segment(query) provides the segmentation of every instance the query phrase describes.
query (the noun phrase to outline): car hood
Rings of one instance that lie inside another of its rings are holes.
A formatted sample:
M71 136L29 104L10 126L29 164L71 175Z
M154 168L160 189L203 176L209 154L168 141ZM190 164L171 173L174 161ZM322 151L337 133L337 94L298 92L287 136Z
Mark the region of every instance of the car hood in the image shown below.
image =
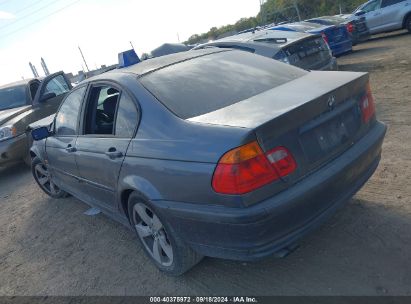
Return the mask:
M339 15L336 15L348 21L350 21L358 19L358 17L353 14L343 14Z
M40 127L49 126L52 122L53 124L54 119L56 115L57 114L53 114L34 122L30 124L29 124L28 128L30 129L34 129Z
M30 110L31 106L24 106L22 107L15 108L11 109L8 109L0 111L0 126L5 124L10 120L24 112Z

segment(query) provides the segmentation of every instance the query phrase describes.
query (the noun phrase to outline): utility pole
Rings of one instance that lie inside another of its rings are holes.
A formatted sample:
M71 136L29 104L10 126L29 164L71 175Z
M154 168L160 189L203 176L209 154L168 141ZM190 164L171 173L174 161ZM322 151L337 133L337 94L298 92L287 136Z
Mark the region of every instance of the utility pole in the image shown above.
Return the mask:
M35 66L30 62L29 61L29 65L34 76L34 77L38 78L36 77L39 77L39 75Z
M298 4L298 0L293 0L294 6L296 10L299 21L301 21L301 17Z
M41 59L41 65L46 76L49 76L50 74L50 73L44 59L42 57Z
M90 72L89 68L86 61L82 51L79 45L78 48L82 57L88 72Z

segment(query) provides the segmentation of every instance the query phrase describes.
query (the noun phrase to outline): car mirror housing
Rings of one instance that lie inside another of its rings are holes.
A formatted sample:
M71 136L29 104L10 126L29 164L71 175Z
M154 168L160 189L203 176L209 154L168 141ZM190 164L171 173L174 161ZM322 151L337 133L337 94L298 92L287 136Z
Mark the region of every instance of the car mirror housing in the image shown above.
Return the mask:
M34 141L39 141L44 139L50 136L51 134L48 127L44 126L32 130L31 133L32 137Z
M51 92L47 93L43 95L42 96L39 101L41 103L46 101L57 96L55 93Z

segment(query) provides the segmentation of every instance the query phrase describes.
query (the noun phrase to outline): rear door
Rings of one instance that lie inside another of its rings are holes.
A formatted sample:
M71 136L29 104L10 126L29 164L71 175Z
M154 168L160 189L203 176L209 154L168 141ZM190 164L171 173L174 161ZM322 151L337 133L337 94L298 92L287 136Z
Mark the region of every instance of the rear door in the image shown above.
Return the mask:
M394 30L402 28L403 16L402 10L404 9L404 5L406 4L406 0L382 0L381 7L380 12L381 10L382 19L381 26L381 30L387 31Z
M115 208L115 202L118 177L127 149L136 129L138 120L138 112L136 104L129 94L116 85L108 83L97 83L92 85L87 94L87 100L81 125L81 132L77 140L76 147L76 160L82 180L80 187L83 195L87 196L89 201L111 210Z

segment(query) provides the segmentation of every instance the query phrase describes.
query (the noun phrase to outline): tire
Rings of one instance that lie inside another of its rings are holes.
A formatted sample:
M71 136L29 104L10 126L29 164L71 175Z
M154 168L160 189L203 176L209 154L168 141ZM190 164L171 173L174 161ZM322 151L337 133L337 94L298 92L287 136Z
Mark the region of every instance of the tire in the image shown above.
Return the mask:
M405 22L405 28L409 31L407 32L411 33L411 15L409 16L408 16Z
M47 165L43 163L41 159L36 156L32 159L31 166L33 176L40 188L48 195L53 198L64 198L70 195L66 192L57 187L53 182L52 175L49 173Z
M147 255L151 259L158 269L171 276L178 276L183 274L199 262L203 257L195 252L182 241L175 232L162 215L157 212L151 203L134 191L130 196L128 202L128 212L131 224Z

